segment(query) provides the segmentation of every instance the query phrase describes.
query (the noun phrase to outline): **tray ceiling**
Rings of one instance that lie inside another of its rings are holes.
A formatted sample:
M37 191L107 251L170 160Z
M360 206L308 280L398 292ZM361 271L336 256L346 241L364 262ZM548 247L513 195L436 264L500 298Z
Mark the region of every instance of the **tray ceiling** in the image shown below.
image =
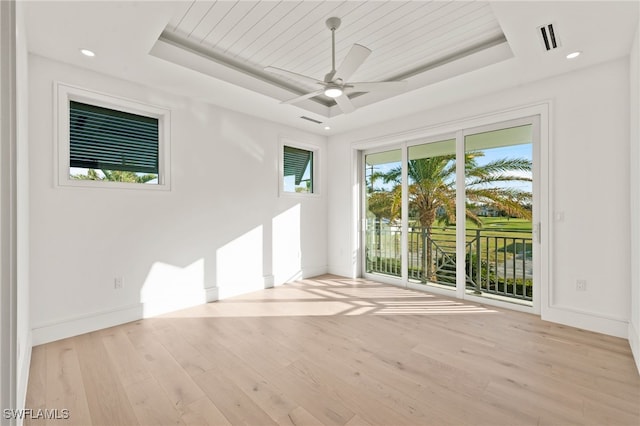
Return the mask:
M336 33L336 67L354 43L361 44L374 51L353 76L350 81L409 80L409 91L451 76L471 71L512 56L501 28L488 2L342 1L197 1L183 2L171 19L150 53L156 56L281 100L285 100L318 88L299 81L263 72L265 66L274 66L320 79L331 70L331 33L324 24L327 18L337 16L343 21ZM298 106L327 117L340 113L331 99L320 95ZM389 94L371 94L363 94L355 103L359 107L385 99Z
M40 57L86 69L184 97L322 135L339 134L475 98L628 57L638 25L638 1L496 1L483 2L437 1L271 1L258 2L246 1L54 1L21 1L29 51L35 68ZM333 15L344 21L336 33L339 65L352 44L358 42L374 50L352 78L378 80L407 75L407 90L395 96L371 92L351 100L357 110L344 115L326 99L319 98L292 105L278 104L309 90L297 81L278 80L275 75L263 71L264 65L280 67L322 78L331 68L331 37L324 20ZM546 51L538 28L552 23L560 48ZM83 47L93 50L97 55L89 59L79 52ZM567 60L566 55L574 51L584 52L577 59Z

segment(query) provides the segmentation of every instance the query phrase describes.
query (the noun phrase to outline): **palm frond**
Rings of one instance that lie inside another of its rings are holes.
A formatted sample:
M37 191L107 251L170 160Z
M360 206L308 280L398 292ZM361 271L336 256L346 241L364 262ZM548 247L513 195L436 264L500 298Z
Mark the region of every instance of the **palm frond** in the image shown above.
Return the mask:
M532 169L532 164L531 160L524 158L502 158L483 165L474 167L470 169L468 167L465 171L467 176L482 177L486 177L507 172L513 172L518 171L523 172L530 172Z
M485 184L493 184L507 182L531 182L534 180L530 177L523 176L505 175L496 175L488 177L475 177L467 180L466 185L467 187L480 185Z
M471 209L466 209L466 218L468 219L480 228L483 226L483 222L481 221L480 217L475 214Z
M489 205L499 210L506 211L509 215L526 219L531 219L532 211L525 206L531 199L531 193L511 188L491 188L487 189L476 189L466 192L467 198L475 203Z
M482 151L471 151L464 154L464 161L467 198L478 205L489 205L510 215L526 218L531 218L530 204L531 193L519 189L496 185L507 182L532 182L531 177L522 172L530 172L532 168L531 160L524 158L503 158L480 165L478 160L486 154ZM431 227L435 221L452 223L456 221L456 199L455 192L456 170L456 154L409 160L407 165L409 207L410 215L417 217L423 226ZM392 220L400 216L402 168L399 166L385 172L377 172L370 175L370 181L380 180L386 184L395 183L392 196L387 200L391 204L388 219ZM476 224L481 225L479 217L468 207L465 215Z

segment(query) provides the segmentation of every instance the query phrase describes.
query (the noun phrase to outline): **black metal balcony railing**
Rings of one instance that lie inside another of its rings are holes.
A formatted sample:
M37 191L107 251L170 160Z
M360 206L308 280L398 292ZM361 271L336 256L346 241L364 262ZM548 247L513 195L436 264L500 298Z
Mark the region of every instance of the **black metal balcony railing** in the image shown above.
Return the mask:
M532 300L533 280L532 249L531 230L468 229L466 233L465 260L466 287L476 293L487 293L525 300ZM456 287L456 241L455 228L433 228L430 233L420 227L410 227L408 231L408 276L410 280L423 283L429 282ZM378 223L367 231L367 243L366 272L380 273L395 276L401 276L401 231L399 227Z

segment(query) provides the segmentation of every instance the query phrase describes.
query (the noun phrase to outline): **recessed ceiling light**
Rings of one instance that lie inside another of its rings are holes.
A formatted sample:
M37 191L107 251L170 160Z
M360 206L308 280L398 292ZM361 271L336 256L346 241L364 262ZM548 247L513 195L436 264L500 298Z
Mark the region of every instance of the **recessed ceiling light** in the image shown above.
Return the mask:
M331 130L331 127L329 126L324 126L324 129L327 130Z
M88 57L95 57L95 53L92 51L88 49L83 49L85 48L81 49L80 48L80 52L84 55Z
M581 51L576 51L571 53L570 53L567 55L566 56L567 59L573 59L577 57L581 54Z

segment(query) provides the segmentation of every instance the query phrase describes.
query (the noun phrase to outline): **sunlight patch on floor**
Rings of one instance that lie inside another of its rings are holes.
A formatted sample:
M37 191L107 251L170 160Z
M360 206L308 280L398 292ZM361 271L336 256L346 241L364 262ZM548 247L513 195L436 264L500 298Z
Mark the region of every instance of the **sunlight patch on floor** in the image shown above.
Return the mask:
M327 279L299 280L273 289L262 290L165 315L167 317L219 317L223 318L236 317L323 316L400 315L422 315L483 314L500 312L477 304L455 300L440 296L399 288L364 280Z

